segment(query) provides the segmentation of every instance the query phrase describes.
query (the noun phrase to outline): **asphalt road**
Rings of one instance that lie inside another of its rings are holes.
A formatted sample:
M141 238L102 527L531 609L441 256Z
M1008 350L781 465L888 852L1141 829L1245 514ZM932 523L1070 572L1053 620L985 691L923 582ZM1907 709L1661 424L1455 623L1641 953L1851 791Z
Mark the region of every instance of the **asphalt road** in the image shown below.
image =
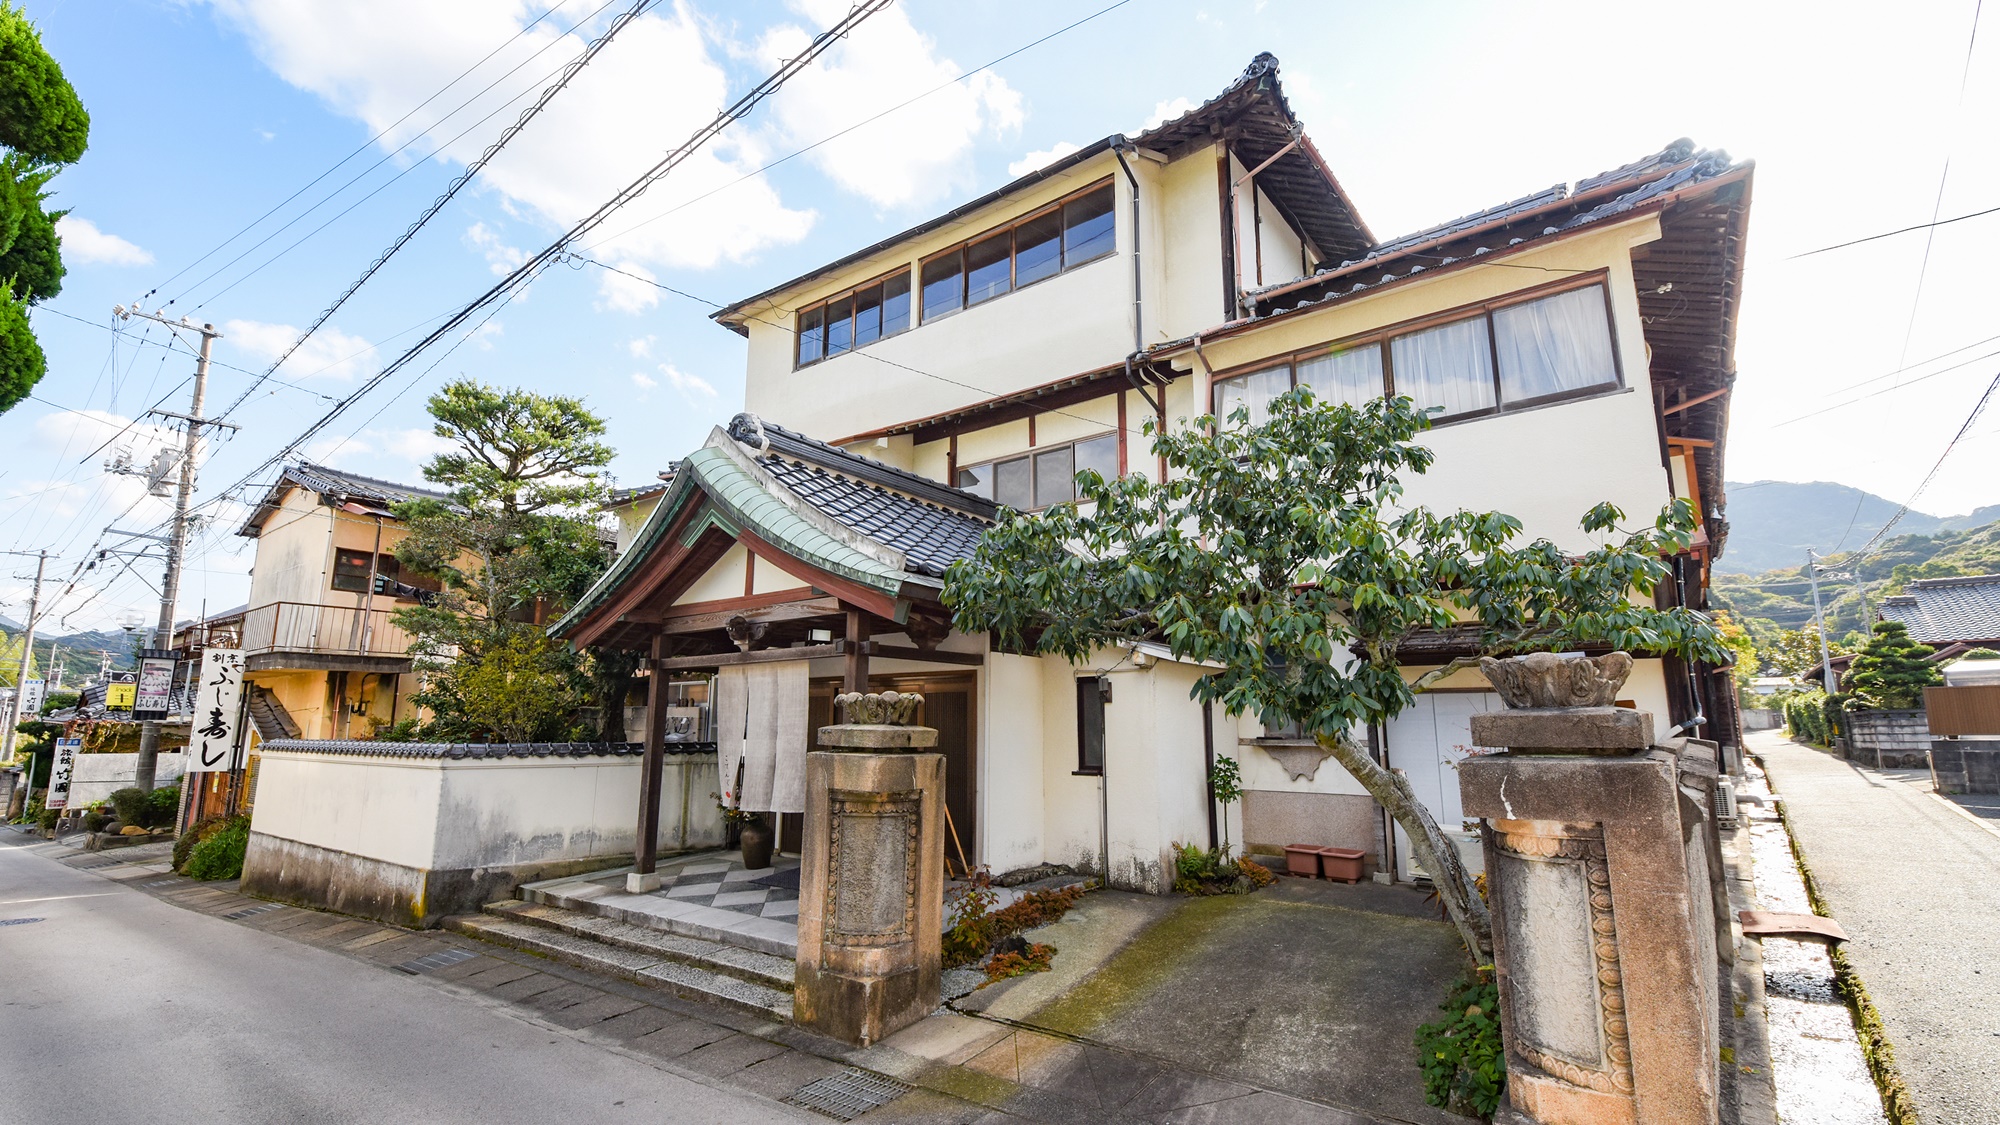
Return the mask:
M1762 758L1828 906L1851 938L1847 950L1882 1016L1901 1071L1926 1122L1957 1125L2000 1125L2000 829L1955 807L1903 774L1864 769L1764 731L1748 736L1749 747Z
M29 852L27 837L0 830L0 924L0 941L0 1122L115 1119L248 1123L479 1123L571 1121L600 1123L825 1121L821 1117L745 1093L719 1089L526 1019L503 1004L446 992L420 979L173 905Z

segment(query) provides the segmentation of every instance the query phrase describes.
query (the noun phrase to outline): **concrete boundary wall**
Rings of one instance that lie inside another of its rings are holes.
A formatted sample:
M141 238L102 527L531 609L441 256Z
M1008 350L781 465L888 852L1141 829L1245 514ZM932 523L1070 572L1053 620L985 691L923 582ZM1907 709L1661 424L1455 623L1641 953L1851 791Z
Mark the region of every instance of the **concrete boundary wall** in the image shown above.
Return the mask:
M1924 710L1859 710L1847 712L1844 716L1848 734L1846 756L1851 760L1876 768L1911 768L1927 766L1927 754L1932 740Z
M279 741L264 744L243 884L246 893L411 926L435 926L447 915L475 911L486 902L509 897L520 883L629 864L634 848L641 757L626 748L570 746L509 754L506 748L483 748L478 757L457 757L421 743L404 756L382 744ZM725 835L713 794L718 788L715 752L707 748L667 755L658 845L662 854L719 846Z
M134 785L136 778L138 754L134 753L109 754L95 753L79 753L74 758L69 805L70 809L81 809L96 801L108 799L112 792ZM157 754L155 787L169 787L182 777L185 769L186 753L177 751Z

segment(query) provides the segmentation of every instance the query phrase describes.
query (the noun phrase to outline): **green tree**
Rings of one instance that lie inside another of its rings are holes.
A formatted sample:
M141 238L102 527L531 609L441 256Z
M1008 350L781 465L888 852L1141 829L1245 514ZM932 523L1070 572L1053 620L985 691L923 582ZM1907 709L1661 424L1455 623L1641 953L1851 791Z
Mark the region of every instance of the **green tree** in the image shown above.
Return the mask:
M1740 691L1748 691L1756 677L1761 674L1762 663L1757 646L1749 630L1738 624L1727 612L1717 612L1712 617L1723 645L1729 650L1735 660L1732 669L1733 677Z
M1819 631L1814 626L1808 625L1801 628L1780 631L1761 653L1763 664L1775 668L1782 675L1796 677L1820 665L1822 661ZM1828 649L1832 657L1846 655L1850 650L1838 640L1829 638Z
M1870 707L1880 709L1915 709L1923 706L1923 688L1944 683L1939 669L1926 660L1935 650L1911 639L1905 626L1900 622L1884 620L1876 623L1871 637L1856 655L1850 667L1846 683L1847 690Z
M1429 419L1406 398L1377 399L1361 407L1320 403L1303 387L1273 399L1269 421L1252 428L1241 409L1220 427L1211 418L1154 439L1154 450L1170 467L1167 482L1079 473L1080 502L1029 515L1006 513L970 559L951 568L944 595L962 632L993 631L1001 647L1084 660L1099 650L1142 639L1164 642L1179 658L1221 666L1197 682L1194 695L1276 726L1295 722L1345 767L1402 825L1471 952L1483 958L1492 945L1487 910L1451 846L1405 779L1378 764L1357 741L1356 732L1394 716L1437 680L1477 662L1476 654L1406 679L1397 651L1419 632L1459 630L1479 655L1570 649L1586 643L1720 661L1724 651L1714 627L1696 613L1653 608L1650 593L1671 575L1667 558L1688 547L1695 518L1690 506L1676 500L1649 529L1620 532L1621 513L1607 503L1590 510L1581 525L1600 544L1576 556L1543 539L1519 547L1520 521L1498 512L1440 514L1405 502L1401 477L1426 472L1435 454L1417 441Z
M610 559L596 528L597 505L607 493L604 470L613 453L600 439L605 425L578 398L493 389L468 379L450 383L428 401L436 435L454 443L425 467L425 478L446 488L450 500L417 500L397 507L410 532L395 550L404 568L438 579L443 591L433 604L397 611L396 621L414 636L413 654L424 681L415 698L432 716L415 734L444 739L556 740L597 734L580 728L581 710L595 701L589 659L547 639L540 624L558 615L602 573Z
M48 210L46 185L61 168L80 159L88 145L89 117L76 93L42 43L39 32L22 10L7 0L0 0L0 145L7 149L0 161L0 315L0 413L25 399L46 372L46 359L29 323L26 307L59 293L64 274L56 223L65 212Z

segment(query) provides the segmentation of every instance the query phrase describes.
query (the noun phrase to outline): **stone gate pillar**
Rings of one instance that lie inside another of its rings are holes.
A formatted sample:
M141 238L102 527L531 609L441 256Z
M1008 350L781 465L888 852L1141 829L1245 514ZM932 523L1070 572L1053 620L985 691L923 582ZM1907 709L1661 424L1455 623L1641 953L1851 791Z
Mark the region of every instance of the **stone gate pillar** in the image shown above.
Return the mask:
M940 1002L943 877L943 756L926 750L937 745L937 729L908 725L922 701L921 695L844 693L836 698L843 722L819 729L817 750L807 754L805 836L801 862L794 1020L801 1026L850 1043L867 1046L928 1015Z
M1552 1125L1715 1125L1719 1101L1718 960L1705 801L1684 787L1679 753L1654 744L1651 713L1611 705L1632 664L1629 655L1614 653L1594 659L1536 655L1482 664L1510 709L1472 717L1473 742L1509 752L1465 760L1459 771L1464 811L1484 820L1486 864L1508 1071L1507 1104L1497 1119Z

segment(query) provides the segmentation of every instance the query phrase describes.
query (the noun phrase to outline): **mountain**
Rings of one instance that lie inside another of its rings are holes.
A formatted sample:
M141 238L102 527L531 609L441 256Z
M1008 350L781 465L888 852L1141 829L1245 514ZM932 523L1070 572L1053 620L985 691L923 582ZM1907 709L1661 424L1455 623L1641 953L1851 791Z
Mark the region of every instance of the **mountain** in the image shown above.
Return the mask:
M1866 557L1857 559L1853 550L1829 558L1825 565L1851 577L1821 577L1820 594L1832 637L1866 629L1855 574L1866 587L1870 620L1884 596L1900 593L1910 580L2000 572L2000 522L1990 522L1978 528L1942 530L1933 535L1894 535L1880 544ZM1753 575L1722 573L1719 567L1711 594L1716 605L1729 611L1761 638L1769 631L1765 623L1781 628L1797 628L1811 621L1813 614L1811 588L1801 559L1798 564Z
M134 667L132 638L121 629L83 632L53 637L38 634L34 643L36 671L46 673L53 648L60 645L65 669L65 683L73 687L101 669L101 652L110 652L112 668L128 670ZM9 642L5 647L13 654L4 668L0 668L0 678L10 685L17 669L19 628L13 622L0 620L0 634Z
M1900 503L1852 487L1828 482L1757 481L1725 484L1730 531L1723 556L1714 564L1717 573L1750 574L1802 566L1808 547L1824 554L1853 549L1868 541L1896 513ZM1988 505L1964 516L1938 517L1911 510L1897 524L1894 534L1926 536L1981 527L2000 519L2000 505Z

